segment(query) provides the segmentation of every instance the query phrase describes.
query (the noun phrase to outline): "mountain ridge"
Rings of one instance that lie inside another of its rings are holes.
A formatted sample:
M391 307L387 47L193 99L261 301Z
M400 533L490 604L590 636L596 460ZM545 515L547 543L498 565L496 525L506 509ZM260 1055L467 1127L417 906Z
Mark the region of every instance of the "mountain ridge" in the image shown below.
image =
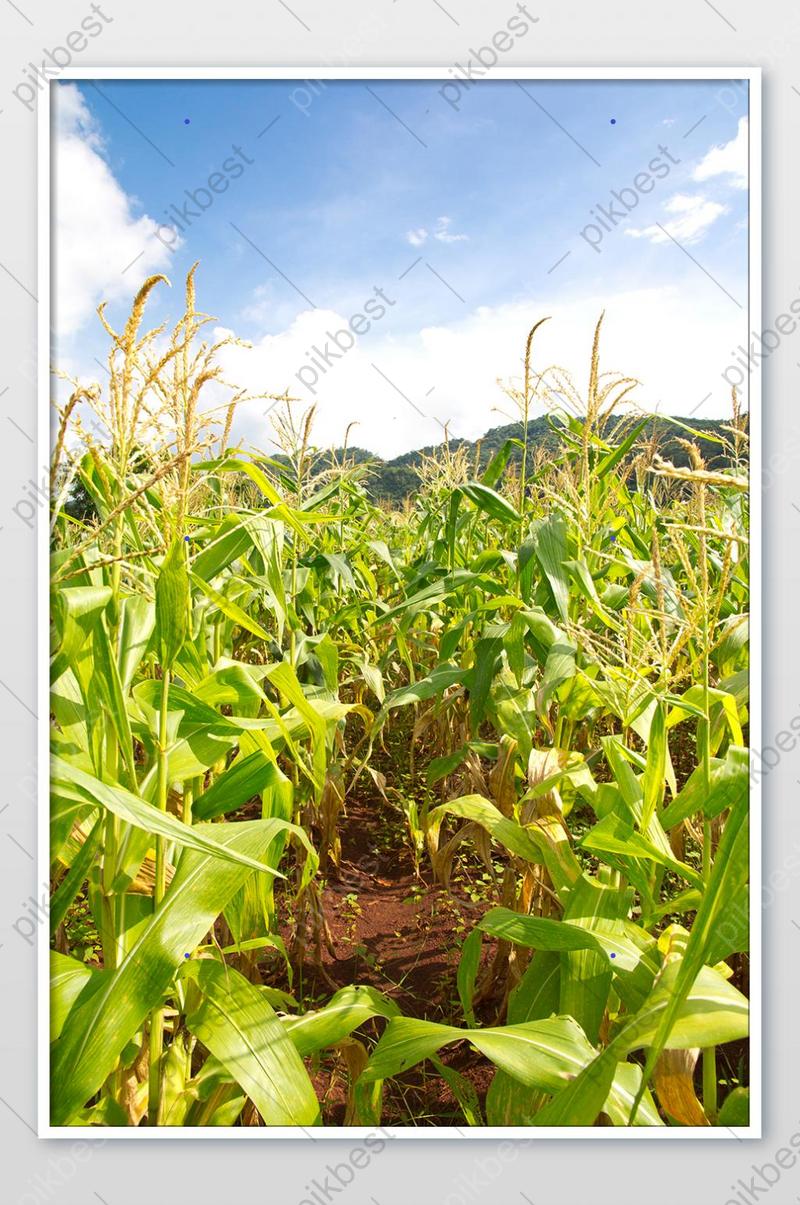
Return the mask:
M387 459L358 446L334 449L332 454L340 463L345 456L350 463L368 466L370 473L366 483L367 492L376 500L399 504L419 487L418 468L424 457L429 457L446 446L444 440L437 444L433 444ZM643 417L647 423L639 439L648 440L657 430L660 437L659 452L665 458L681 468L689 464L689 456L680 439L695 440L708 467L721 468L729 462L717 440L724 436L731 420L654 415ZM491 428L478 439L451 438L446 443L452 453L463 446L474 459L477 452L479 471L485 469L492 457L509 438L522 441L523 427L521 421ZM558 434L552 419L547 416L539 416L528 421L528 451L557 446ZM630 417L610 416L605 433L613 438L614 429L622 422L629 424ZM509 458L511 464L521 457L521 448L515 448ZM687 427L698 434L693 436Z

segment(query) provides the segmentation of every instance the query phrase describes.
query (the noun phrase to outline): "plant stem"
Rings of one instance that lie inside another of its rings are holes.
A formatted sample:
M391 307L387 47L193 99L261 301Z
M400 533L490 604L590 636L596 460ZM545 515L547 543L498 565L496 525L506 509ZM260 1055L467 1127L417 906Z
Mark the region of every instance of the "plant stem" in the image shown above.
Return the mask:
M707 1115L712 1122L715 1118L717 1111L717 1082L716 1049L713 1045L702 1049L702 1061L703 1106ZM703 827L704 838L703 853L703 877L707 883L711 868L711 821L705 820Z
M150 1125L158 1125L161 1100L161 1060L163 1049L164 1012L160 1006L151 1012L149 1043L149 1076L148 1121ZM165 668L162 673L162 684L159 720L157 798L158 809L163 812L167 811L168 773L167 729L170 673ZM164 838L159 836L156 840L156 855L154 897L154 910L157 910L165 894L166 880L166 843Z
M294 667L296 663L296 636L294 624L294 618L296 618L296 598L298 561L297 534L293 532L292 544L290 589L291 595L293 616L290 616L289 641L290 664Z
M703 596L702 600L703 676L703 708L706 716L702 723L702 745L701 750L705 798L709 797L711 782L711 735L709 665L710 642L709 635L709 591L707 541L705 534L700 534L701 579ZM717 1111L717 1086L716 1047L710 1046L702 1050L702 1061L703 1106L710 1121L714 1121ZM712 868L712 825L710 820L703 819L703 862L702 871L704 883L709 884ZM705 527L705 486L701 485L699 491L700 526Z
M193 807L196 797L203 792L203 777L199 776L187 780L184 784L182 815L182 819L185 824L191 825L193 822Z

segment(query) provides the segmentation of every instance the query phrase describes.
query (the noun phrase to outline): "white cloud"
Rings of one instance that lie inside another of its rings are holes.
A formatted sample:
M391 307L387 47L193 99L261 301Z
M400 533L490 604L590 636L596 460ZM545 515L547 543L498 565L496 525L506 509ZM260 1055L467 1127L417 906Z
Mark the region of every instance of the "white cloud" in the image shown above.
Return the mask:
M716 296L696 297L687 306L685 293L673 288L654 288L593 297L555 306L542 297L473 311L461 321L393 335L389 314L323 371L319 352L335 351L329 335L345 328L348 320L333 311L303 311L284 332L256 340L252 349L228 347L222 353L226 379L256 392L288 390L299 399L298 410L317 402L314 440L321 447L341 445L348 423L357 422L348 441L388 457L441 440L445 422L453 436L474 437L512 420L510 403L497 382L521 377L523 344L532 323L545 313L552 315L534 344L534 369L557 363L571 371L580 390L585 390L593 328L603 307L607 311L601 346L601 368L626 372L644 382L637 399L646 408L685 416L709 394L709 400L696 411L703 416L728 413L729 389L720 376L730 362L730 348L746 338L746 319L719 306ZM252 402L240 408L233 435L263 449L272 443L266 402ZM311 366L311 356L319 365L296 378L302 366ZM397 297L398 317L403 295Z
M451 232L452 219L447 216L442 216L438 219L437 228L434 232L434 238L444 243L451 243L463 241L468 241L468 235L461 233L455 234Z
M451 229L452 223L452 218L446 215L438 217L432 237L438 241L447 244L468 241L468 235L461 233L453 233ZM425 227L421 227L407 231L405 237L408 243L414 247L423 246L429 237L429 232Z
M653 243L668 242L669 236L683 243L694 243L700 241L717 219L728 211L728 206L709 200L701 195L677 194L664 203L664 209L669 213L677 215L674 219L642 228L626 228L624 233L635 238L646 238Z
M102 137L76 85L56 85L56 137L54 147L54 321L60 338L76 332L91 316L98 302L132 295L146 277L165 268L171 258L167 246L154 236L160 225L147 215L135 216L135 201L121 187L104 157ZM174 232L163 226L162 233L167 241L173 240Z
M415 247L422 246L426 241L428 237L428 231L424 228L417 228L407 232L405 237L409 244Z
M712 147L693 171L693 177L698 183L722 175L731 176L729 183L734 187L741 189L747 188L748 182L748 121L746 117L742 117L739 122L736 136L730 142Z

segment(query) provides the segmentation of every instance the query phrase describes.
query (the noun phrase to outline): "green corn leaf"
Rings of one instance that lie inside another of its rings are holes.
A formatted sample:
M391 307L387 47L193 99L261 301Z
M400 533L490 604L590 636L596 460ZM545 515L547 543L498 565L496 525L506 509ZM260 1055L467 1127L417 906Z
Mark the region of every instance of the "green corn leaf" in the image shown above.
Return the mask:
M712 1046L738 1040L748 1036L749 1001L713 967L702 966L696 978L677 1005L673 1004L673 994L684 975L685 952L683 958L667 965L634 1021L623 1025L622 1032L626 1053L641 1047L651 1047L648 1063L653 1049L683 1049ZM670 1025L667 1031L664 1020Z
M481 476L481 483L489 487L494 487L502 476L513 450L524 446L521 440L514 438L505 440L498 451L493 455L487 467Z
M165 557L156 582L155 593L156 597L154 639L157 653L163 670L170 669L183 646L188 629L191 600L189 578L184 541L176 537Z
M648 1054L643 1083L647 1083L661 1050L667 1047L677 1018L703 965L714 936L715 928L746 882L749 868L748 797L742 794L731 807L716 853L711 873L686 946L672 985L671 995L664 1008ZM634 1119L640 1097L638 1096L631 1111ZM715 1040L702 1045L717 1044Z
M285 777L273 760L260 749L243 758L238 759L214 781L211 787L194 800L192 811L195 818L201 820L210 820L237 808L269 787L284 782Z
M718 1125L728 1127L745 1127L749 1125L750 1113L749 1088L736 1087L725 1099L718 1115Z
M631 902L628 891L606 887L584 873L569 892L564 911L564 925L572 924L594 938L600 948L566 951L562 954L561 964L559 1012L569 1014L577 1020L591 1042L597 1043L609 1001L613 969L619 959L621 969L634 969L638 962L638 950L625 940L622 922L627 917ZM610 929L618 943L617 948L607 949L604 944Z
M111 719L131 786L136 785L136 771L134 759L133 740L129 716L117 662L107 630L102 620L98 620L93 630L92 639L98 689Z
M424 587L397 605L384 611L376 617L373 623L384 623L406 612L427 609L449 597L469 587L480 587L494 595L501 594L505 592L499 583L479 573L471 572L465 569L455 569L440 579Z
M192 573L190 577L193 584L229 619L244 630L249 632L262 640L267 641L271 639L270 634L250 616L235 602L202 578L198 573Z
M595 473L599 479L605 478L628 453L634 445L639 436L647 425L648 420L646 419L635 425L617 447L600 459L595 467Z
M51 680L54 684L73 663L77 655L88 641L112 597L111 589L106 586L79 586L59 589L55 596L54 621L56 632L60 634L60 641L51 666Z
M93 863L103 835L105 818L100 814L82 845L78 853L52 897L50 903L49 919L51 935L55 934L86 879L90 868Z
M617 1068L616 1062L612 1059L605 1059L601 1056L593 1062L566 1087L559 1092L533 1116L531 1124L536 1127L592 1126L603 1108L612 1086Z
M447 687L463 681L468 672L459 667L445 664L437 667L425 678L408 686L399 688L387 696L384 705L384 710L388 711L413 703L424 701L442 693Z
M444 1046L466 1039L496 1065L524 1084L551 1092L560 1090L596 1054L579 1027L571 1018L555 1017L541 1021L492 1029L465 1029L409 1018L392 1019L374 1051L362 1076L364 1083L397 1075L436 1053Z
M665 716L665 708L661 702L657 702L651 721L648 742L646 765L642 780L642 809L641 828L643 832L649 831L651 820L658 814L663 800L667 754L667 746Z
M520 515L514 506L487 484L481 482L473 481L464 484L459 487L460 491L491 518L503 523L520 523Z
M555 951L537 950L533 955L518 985L510 995L508 1009L508 1023L511 1024L542 1019L557 1013L559 1008L561 963L560 954ZM521 940L519 944L528 944Z
M207 582L211 581L247 552L253 540L241 515L227 514L211 531L211 538L204 543L201 549L192 559L192 572Z
M483 1121L477 1092L471 1081L454 1069L445 1065L436 1056L432 1056L431 1061L437 1072L449 1087L459 1106L468 1125L473 1126L483 1126Z
M155 608L152 600L134 594L122 600L120 606L119 661L119 675L123 693L127 695L133 682L134 676L148 649L155 623Z
M481 925L470 933L463 943L457 971L457 987L459 998L466 1021L469 1025L474 1026L476 1022L473 1010L473 999L477 975L480 963L482 944Z
M568 622L569 592L569 574L565 563L568 559L566 527L563 519L558 516L535 522L531 527L533 547L537 560L549 583L559 616L564 623Z
M363 985L345 987L334 994L324 1007L301 1015L283 1018L283 1023L289 1036L300 1054L304 1056L332 1046L351 1034L358 1027L374 1017L392 1018L400 1016L400 1009L393 1001L373 988Z
M509 851L529 862L546 866L558 890L568 889L581 874L580 866L566 844L555 837L552 829L541 822L525 827L504 816L494 804L479 795L468 795L438 806L429 813L428 825L435 830L445 816L450 815L476 822Z
M749 795L749 755L747 749L732 745L728 748L725 759L711 759L710 772L710 787L706 786L704 768L700 766L696 767L682 789L664 810L660 817L663 828L671 828L687 817L702 812L709 820Z
M703 881L701 874L689 865L678 860L641 833L635 832L633 828L617 815L610 814L593 826L580 842L583 847L590 850L618 855L624 858L649 860L670 869L695 886L701 886Z
M181 977L196 986L197 991L188 995L186 1023L189 1029L224 1067L254 1103L266 1125L314 1126L320 1122L319 1105L307 1072L297 1051L280 1020L261 992L238 972L211 959L200 959L181 967Z
M486 713L489 694L496 667L503 650L503 641L501 637L490 637L477 640L475 646L475 664L469 675L469 704L472 735L476 736Z
M283 877L280 872L233 848L229 848L222 840L223 830L185 825L169 813L164 812L134 795L118 784L108 785L58 757L53 757L51 764L51 786L55 795L78 802L99 804L126 822L153 835L163 837L189 849L213 856L223 861L231 861L259 871ZM298 836L305 836L300 829L293 829Z
M225 846L230 859L187 849L163 900L130 947L114 973L103 972L100 988L88 998L80 998L70 1011L51 1053L51 1124L64 1126L87 1103L113 1070L124 1047L130 1042L152 1009L161 1003L175 979L176 971L205 936L214 921L251 872L251 868L285 822L270 820L223 825L195 825L194 832L201 838Z
M50 1038L51 1042L58 1038L69 1014L76 1001L102 986L104 972L52 949L50 955Z

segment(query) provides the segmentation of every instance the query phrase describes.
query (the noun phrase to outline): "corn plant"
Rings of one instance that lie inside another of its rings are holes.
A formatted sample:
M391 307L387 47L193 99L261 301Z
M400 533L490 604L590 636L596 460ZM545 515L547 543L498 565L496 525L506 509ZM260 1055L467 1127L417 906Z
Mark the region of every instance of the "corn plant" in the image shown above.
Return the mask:
M720 441L723 467L705 465L690 424L679 424L688 465L663 460L642 416L621 415L635 382L600 370L600 323L595 334L585 395L557 367L534 372L535 325L525 344L523 385L508 387L521 428L487 463L447 442L421 465L419 490L399 514L370 497L368 468L314 448L312 415L281 395L269 453L230 445L237 406L247 399L218 372L219 345L202 340L210 317L197 311L193 268L178 324L141 333L148 299L165 278L146 281L121 332L99 312L110 342L108 382L102 391L75 384L59 413L52 468L51 1100L54 1125L150 1126L317 1125L328 1121L319 1066L345 1067L347 1124L376 1124L408 1070L428 1061L470 1125L639 1126L740 1124L746 1116L746 1092L719 1093L719 1056L748 1035L748 1004L735 980L748 943L747 575L747 427L737 401ZM460 865L484 864L492 896L464 939L456 978L460 1009L445 1023L403 1014L390 989L330 982L324 955L332 949L327 881L337 874L352 796L369 784L406 835L416 872L454 895ZM484 1100L446 1059L453 1044L466 1043L494 1068ZM375 764L393 727L407 733L412 785ZM70 943L72 919L88 906L101 954L87 963ZM551 453L528 449L528 417L540 403L551 415ZM332 986L327 1002L309 1001L302 978L309 963Z

